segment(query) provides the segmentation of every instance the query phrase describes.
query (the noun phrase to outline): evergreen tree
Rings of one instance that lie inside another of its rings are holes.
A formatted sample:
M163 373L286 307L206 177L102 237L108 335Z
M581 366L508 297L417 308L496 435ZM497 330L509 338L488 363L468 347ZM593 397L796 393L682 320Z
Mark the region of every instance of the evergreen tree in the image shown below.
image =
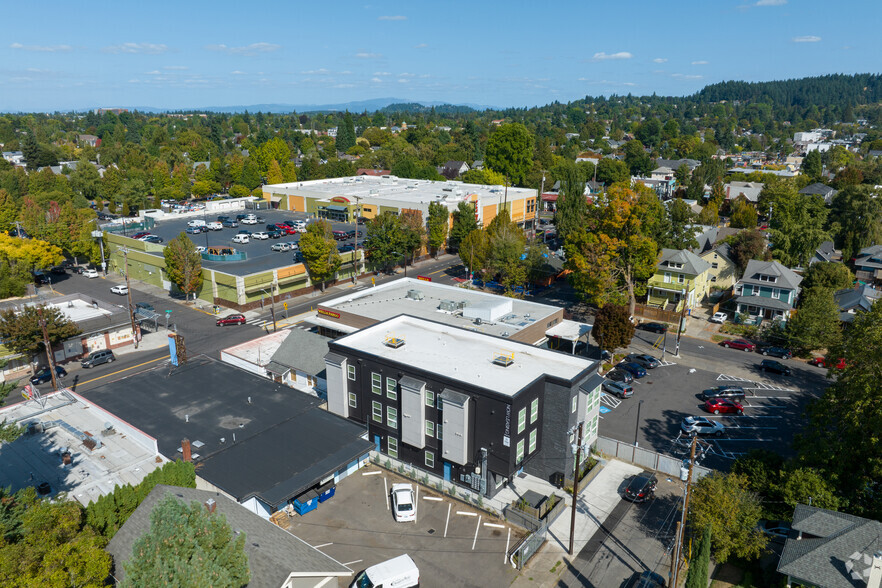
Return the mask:
M707 588L708 585L711 543L711 526L706 526L696 549L696 554L690 563L686 580L685 588Z
M478 228L478 224L476 218L475 204L467 201L461 201L458 205L456 210L452 214L453 219L448 240L448 247L454 251L459 249L461 243L470 233Z
M594 325L591 331L591 336L603 350L612 351L627 347L630 343L633 337L635 329L634 325L630 318L631 315L627 306L607 304L600 309L595 318Z
M814 181L820 180L823 170L821 154L818 150L812 150L804 158L801 167L802 172Z
M347 111L344 116L343 122L338 127L336 139L336 147L337 151L345 153L350 149L356 145L356 137L354 125L351 114Z
M433 255L437 256L438 250L443 246L448 234L450 218L450 214L448 208L444 205L434 201L429 203L428 216L428 245Z
M309 224L306 234L303 234L299 242L301 253L312 283L319 283L322 291L324 291L325 283L335 275L340 266L341 261L336 241L333 237L331 226L327 221L322 220Z
M560 238L566 243L568 237L582 230L588 220L589 210L586 197L584 193L586 183L580 176L578 170L571 164L566 166L561 175L561 189L554 217L554 223Z

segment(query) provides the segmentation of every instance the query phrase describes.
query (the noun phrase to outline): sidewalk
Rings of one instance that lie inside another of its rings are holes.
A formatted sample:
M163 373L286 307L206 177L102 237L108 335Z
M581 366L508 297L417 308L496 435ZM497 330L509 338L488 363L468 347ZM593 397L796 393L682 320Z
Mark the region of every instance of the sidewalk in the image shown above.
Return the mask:
M626 479L643 470L636 466L613 459L605 463L601 471L578 496L574 540L574 556L568 554L571 517L572 496L566 493L565 498L568 508L549 528L547 540L540 550L528 563L512 586L517 587L555 587L560 574L567 569L567 565L555 565L558 561L572 562L621 500L619 488ZM532 477L524 479L516 478L513 484L499 493L496 498L506 503L516 499L529 489L545 494L556 491L559 496L564 493L542 480Z

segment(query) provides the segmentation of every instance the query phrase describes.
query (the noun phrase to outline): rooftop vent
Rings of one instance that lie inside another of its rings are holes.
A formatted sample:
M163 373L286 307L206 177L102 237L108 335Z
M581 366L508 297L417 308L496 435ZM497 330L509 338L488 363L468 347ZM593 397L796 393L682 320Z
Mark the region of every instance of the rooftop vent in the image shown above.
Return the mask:
M457 310L457 303L452 300L441 300L439 306L439 310L446 312L452 312Z
M384 338L384 343L387 347L394 348L398 348L404 346L405 342L405 338L390 334Z
M514 352L502 351L497 351L493 353L492 360L493 364L499 365L503 367L507 367L513 363L514 359Z
M423 300L424 296L423 292L417 289L409 289L406 294L406 299L417 300Z

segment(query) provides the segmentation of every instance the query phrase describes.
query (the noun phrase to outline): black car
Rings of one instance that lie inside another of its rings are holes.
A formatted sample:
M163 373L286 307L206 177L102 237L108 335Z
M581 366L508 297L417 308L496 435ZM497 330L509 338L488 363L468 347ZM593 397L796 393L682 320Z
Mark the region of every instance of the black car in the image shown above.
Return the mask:
M654 497L654 492L657 485L657 477L653 474L649 472L642 472L632 477L624 491L623 497L633 502L643 502Z
M655 333L664 334L668 330L668 326L666 324L654 322L648 323L643 323L638 327L642 330Z
M281 230L277 229L271 229L273 230L268 230L266 231L268 235L271 239L277 239L281 237L283 233Z
M66 274L66 270L64 266L59 265L57 266L53 266L50 270L51 273L57 275L64 275Z
M632 383L634 379L632 374L624 370L617 369L613 369L605 376L609 379L613 381L617 381L627 383Z
M51 381L51 375L49 367L44 367L34 374L30 379L31 384L36 385ZM62 378L66 376L67 372L62 366L55 365L56 378Z
M155 312L155 308L150 304L145 302L139 302L135 304L136 311L139 310L150 312L150 313Z
M791 369L780 362L776 360L762 360L759 369L766 372L771 372L788 376L792 375Z
M342 246L338 246L338 252L340 253L344 253L351 252L355 250L355 247L352 245L340 245Z
M227 220L231 220L229 216L223 215L219 215L221 216L217 216L216 220L219 222L223 222Z
M739 386L726 385L723 385L702 391L699 395L699 398L704 401L714 398L723 398L733 400L742 401L745 397L745 392L743 388Z
M39 285L46 284L50 283L51 280L49 274L43 271L39 270L33 272L34 280L35 284Z
M769 356L778 357L784 359L792 359L792 352L788 349L776 346L762 346L757 348L757 353L760 353L765 356Z
M664 577L657 573L648 570L641 572L635 572L634 574L627 584L627 588L665 588L666 584L666 581Z

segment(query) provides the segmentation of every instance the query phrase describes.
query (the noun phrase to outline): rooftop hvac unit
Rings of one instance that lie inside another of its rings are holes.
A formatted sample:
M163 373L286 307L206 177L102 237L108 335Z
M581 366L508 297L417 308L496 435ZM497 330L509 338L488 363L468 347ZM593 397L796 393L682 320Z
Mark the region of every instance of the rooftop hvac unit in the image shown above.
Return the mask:
M467 307L469 303L468 302L467 300L462 300L457 302L457 309L461 310Z
M439 310L447 312L452 312L457 310L457 303L452 300L441 300L439 306Z
M449 192L453 192L453 188L451 187L444 187L443 186L442 191Z
M405 338L390 334L384 338L384 344L388 347L397 349L405 345Z
M411 289L407 291L406 296L407 299L418 300L424 300L424 295L422 291L415 289Z

